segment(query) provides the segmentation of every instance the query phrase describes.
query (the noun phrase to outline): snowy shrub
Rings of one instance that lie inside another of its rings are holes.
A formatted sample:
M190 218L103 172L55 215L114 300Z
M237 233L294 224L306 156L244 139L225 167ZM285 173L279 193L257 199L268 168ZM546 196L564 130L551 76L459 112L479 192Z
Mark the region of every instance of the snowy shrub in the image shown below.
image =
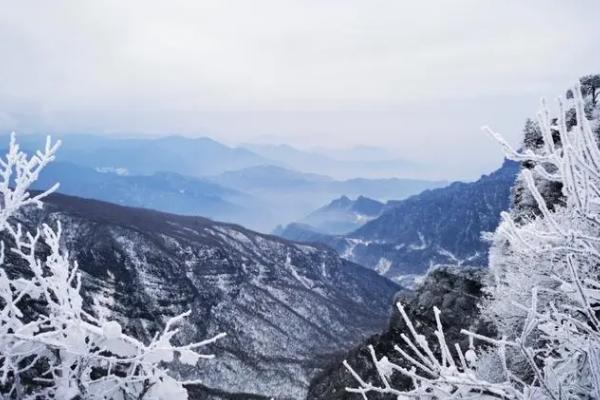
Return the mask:
M434 310L437 322L434 343L430 343L416 329L399 303L398 307L409 332L402 337L410 352L396 346L397 351L412 367L408 370L371 351L380 382L376 384L362 380L349 364L345 364L358 382L357 387L346 389L367 399L369 394L384 393L395 395L399 399L411 398L436 399L600 399L600 236L600 152L595 131L597 127L587 118L589 106L579 86L570 91L565 103L559 99L558 118L552 119L545 107L538 116L538 125L544 141L540 147L527 146L523 151L515 151L497 134L488 130L503 146L508 156L529 166L523 169L520 177L536 204L537 211L526 216L503 213L501 224L491 238L489 297L482 306L482 313L497 325L498 337L489 338L464 330L471 342L468 349L447 343L439 317L440 311ZM548 181L560 183L562 202L548 205L543 188ZM406 392L395 389L388 378L397 372L413 379L412 389Z
M59 143L54 144L48 139L45 149L30 157L20 150L13 134L6 159L0 161L0 230L8 239L7 244L0 242L0 398L29 399L188 399L182 383L169 376L164 364L176 361L193 365L201 358L212 357L197 352L199 348L218 339L221 335L202 342L179 346L172 342L178 331L177 326L190 312L169 319L162 333L158 331L150 343L143 343L123 333L122 327L115 321L99 320L85 311L80 293L81 277L76 263L71 262L68 251L61 247L61 225L54 228L44 224L36 233L27 232L12 220L17 212L27 206L42 207L42 199L55 190L59 185L32 197L27 190L45 166L54 159ZM6 252L10 252L19 265L7 265Z

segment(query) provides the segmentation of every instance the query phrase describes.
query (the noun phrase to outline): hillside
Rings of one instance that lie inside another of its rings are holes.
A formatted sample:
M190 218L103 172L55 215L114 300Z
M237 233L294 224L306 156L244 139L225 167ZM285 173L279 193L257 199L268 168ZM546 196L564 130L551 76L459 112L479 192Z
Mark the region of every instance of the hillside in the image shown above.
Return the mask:
M197 369L177 370L185 379L201 379L210 392L245 393L276 397L280 399L301 399L305 395L310 379L323 368L327 355L347 348L385 324L392 299L399 287L368 270L338 257L333 251L323 247L298 244L271 236L258 234L238 226L214 222L205 218L180 216L61 195L52 195L43 210L29 210L23 222L30 225L40 220L62 222L65 242L83 272L83 291L89 311L96 315L116 318L129 332L141 339L148 339L169 317L191 309L192 315L183 329L185 340L201 339L218 332L227 332L227 337L211 348L217 355L216 359L201 363ZM194 392L208 393L198 386Z
M124 175L113 172L100 172L95 169L67 162L54 162L44 169L34 185L34 189L42 189L50 186L55 182L60 182L59 191L64 194L105 201L127 206L146 208L187 215L198 215L230 222L244 222L245 207L251 207L253 200L251 196L235 190L227 188L204 179L190 177L171 172L157 172L150 175Z
M387 203L382 215L349 234L340 236L325 235L307 230L297 225L292 229L280 232L283 237L311 242L320 242L335 248L343 257L373 269L385 276L400 282L415 275L423 274L432 264L449 264L486 265L489 245L481 239L481 232L494 231L499 222L501 211L509 209L511 193L519 167L515 162L505 161L501 168L470 183L456 182L444 188L428 190L404 200Z

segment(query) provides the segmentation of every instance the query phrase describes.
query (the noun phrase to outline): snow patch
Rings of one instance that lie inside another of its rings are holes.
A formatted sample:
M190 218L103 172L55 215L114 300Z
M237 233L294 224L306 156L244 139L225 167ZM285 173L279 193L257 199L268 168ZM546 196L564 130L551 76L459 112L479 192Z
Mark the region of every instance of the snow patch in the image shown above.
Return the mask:
M420 243L416 245L414 244L409 245L409 249L414 251L418 251L425 250L428 246L422 233L420 232L418 232L419 239Z
M356 247L360 244L367 246L372 242L368 241L365 241L360 239L348 238L350 239L346 239L346 241L348 245L344 251L341 255L341 257L348 260L352 260L353 256L354 256L353 252Z
M108 166L110 167L99 167L95 168L95 171L101 173L110 173L115 174L121 176L125 176L129 175L129 172L127 168L121 167L114 167Z
M286 262L285 264L292 274L304 287L308 289L312 289L312 281L298 274L294 265L292 264L290 255L288 254L286 257Z
M381 275L385 275L390 269L392 265L392 261L389 260L384 257L381 257L375 267L375 271L379 274Z

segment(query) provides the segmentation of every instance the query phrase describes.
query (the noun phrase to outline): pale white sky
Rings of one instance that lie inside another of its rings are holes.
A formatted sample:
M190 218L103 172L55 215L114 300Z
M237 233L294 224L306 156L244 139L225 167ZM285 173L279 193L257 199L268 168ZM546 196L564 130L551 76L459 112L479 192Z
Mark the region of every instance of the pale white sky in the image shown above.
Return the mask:
M256 141L291 144L303 147L369 145L394 149L400 157L438 165L447 178L471 177L492 170L501 157L498 147L480 132L480 126L488 123L516 142L524 119L535 114L540 96L556 97L581 74L600 72L600 1L502 1L304 0L74 1L0 1L0 131L163 135L178 133L190 136L208 136L231 144Z

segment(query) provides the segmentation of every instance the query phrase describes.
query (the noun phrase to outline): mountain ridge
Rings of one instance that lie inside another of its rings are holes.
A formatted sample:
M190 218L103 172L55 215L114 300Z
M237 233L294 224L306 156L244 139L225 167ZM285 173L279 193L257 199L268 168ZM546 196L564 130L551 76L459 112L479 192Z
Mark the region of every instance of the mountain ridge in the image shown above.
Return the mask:
M367 222L379 216L385 207L385 204L376 200L360 195L354 201L343 195L311 213L298 222L314 228L314 232L330 235L343 234L350 233Z
M500 168L474 182L454 182L446 187L428 190L403 200L388 202L381 215L347 235L329 235L313 230L304 230L306 226L294 225L288 230L279 230L279 234L292 240L296 238L303 241L324 243L336 249L341 256L377 271L383 275L402 283L409 282L414 276L423 274L431 265L452 263L474 265L486 265L488 244L481 240L481 231L494 231L500 219L500 212L509 209L513 186L519 169L519 163L506 160Z
M25 227L34 227L42 221L52 224L62 221L64 243L83 274L83 297L88 311L101 318L117 319L128 333L145 341L172 316L191 309L192 314L182 327L181 341L197 341L224 331L228 335L210 348L218 357L202 363L198 368L174 367L173 372L183 380L201 379L208 392L199 387L193 389L199 398L220 399L218 393L229 393L230 399L243 393L281 399L304 399L310 379L322 369L331 351L340 351L381 327L387 321L390 301L400 287L362 267L342 259L326 246L310 246L255 232L234 224L224 224L200 217L174 215L146 209L140 209L58 194L47 197L43 210L29 209L18 218Z

